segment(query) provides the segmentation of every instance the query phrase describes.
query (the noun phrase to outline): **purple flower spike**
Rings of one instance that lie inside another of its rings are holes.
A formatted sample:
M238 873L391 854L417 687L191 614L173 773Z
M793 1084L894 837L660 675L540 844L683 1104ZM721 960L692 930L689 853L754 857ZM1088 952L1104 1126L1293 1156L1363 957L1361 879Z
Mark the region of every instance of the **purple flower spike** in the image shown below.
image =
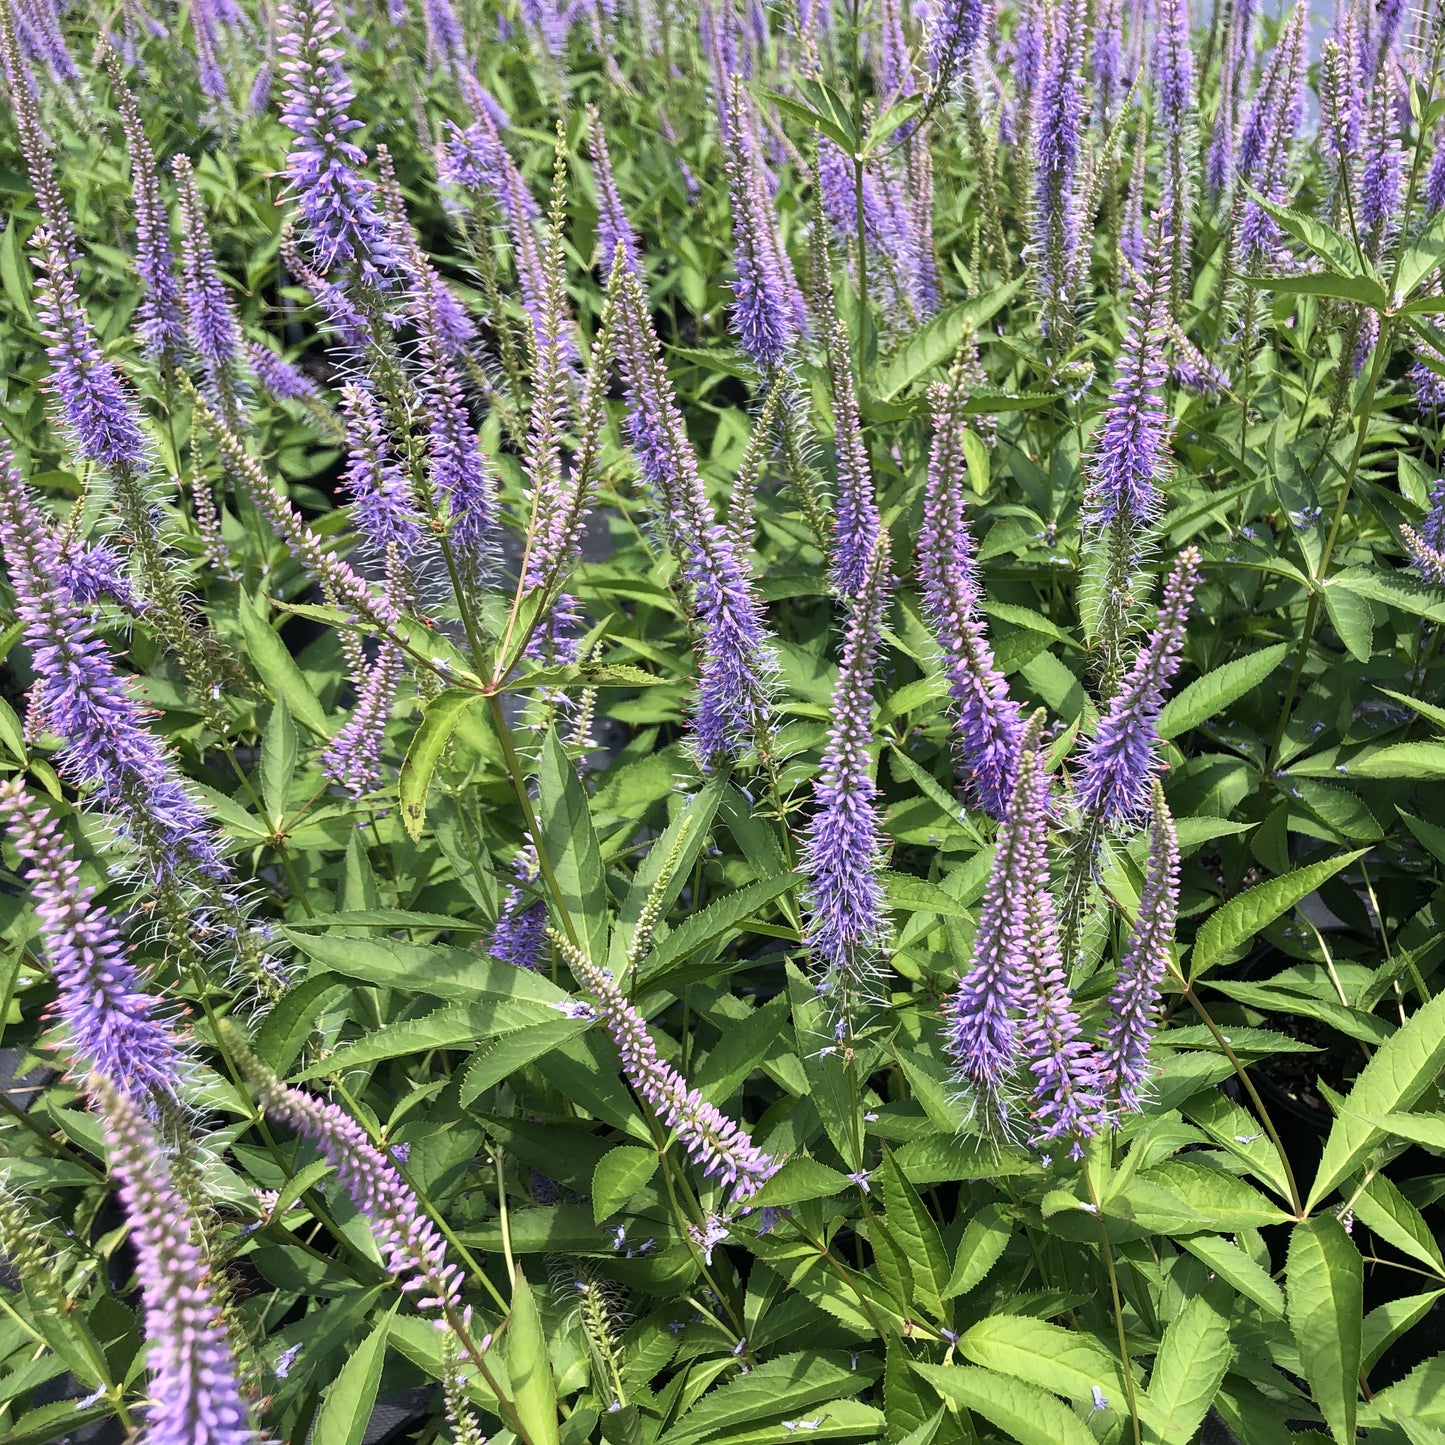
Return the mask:
M1065 7L1053 6L1046 12L1047 42L1043 67L1035 93L1032 132L1035 167L1033 204L1036 262L1047 317L1051 320L1072 312L1082 238L1078 177L1083 145L1084 115L1081 69L1083 26L1076 24Z
M0 783L0 817L9 825L9 837L29 870L27 880L58 995L58 1010L69 1050L84 1071L100 1070L130 1100L149 1114L160 1100L174 1100L180 1092L185 1056L176 1034L158 1017L156 1001L130 960L123 936L104 908L95 901L95 888L80 884L81 865L58 823L26 795L19 778Z
M416 1304L422 1311L442 1313L458 1307L463 1276L460 1268L448 1261L445 1241L434 1222L423 1213L417 1199L390 1158L373 1144L363 1128L338 1106L283 1083L253 1053L230 1024L221 1025L237 1063L250 1084L263 1111L313 1143L336 1169L338 1178L358 1212L367 1220L387 1268L401 1281L404 1292L420 1295Z
M1085 1040L1069 991L1059 941L1056 914L1050 885L1047 846L1047 776L1041 774L1042 782L1036 786L1039 803L1034 812L1033 844L1026 862L1026 943L1018 977L1016 1001L1019 1012L1019 1051L1034 1079L1031 1090L1029 1144L1040 1149L1055 1139L1071 1140L1071 1158L1082 1157L1082 1141L1095 1135L1104 1103L1099 1090L1096 1053Z
M925 614L941 648L954 717L954 728L963 774L983 810L1001 820L1013 789L1013 775L1024 728L1019 703L1009 698L1006 680L995 664L983 619L973 540L963 513L965 463L960 436L968 421L957 407L958 389L938 385L931 392L935 418L935 432L925 490L923 523L918 541L918 566Z
M1111 1102L1123 1111L1140 1112L1149 1076L1149 1051L1160 1000L1160 985L1169 964L1177 917L1179 852L1175 828L1156 780L1154 790L1147 873L1137 916L1109 998L1107 1018L1100 1035L1099 1077Z
M320 388L293 365L269 346L261 342L247 341L244 345L244 355L261 386L277 400L316 405L324 404Z
M959 75L963 72L977 49L988 25L989 15L988 0L942 0L932 10L928 33L928 56L930 69L937 76Z
M1406 524L1401 530L1414 567L1426 580L1436 585L1445 585L1445 478L1433 483L1430 495L1429 506L1418 531ZM1442 387L1442 379L1435 373L1417 363L1417 368L1425 372L1437 389ZM1445 396L1441 396L1439 406L1445 407Z
M961 1081L973 1096L979 1121L985 1132L1000 1133L1008 1124L1008 1086L1017 1064L1019 1041L1015 1009L1029 942L1031 892L1037 885L1041 866L1047 883L1047 859L1044 850L1048 804L1048 785L1037 749L1041 718L1022 742L1006 811L999 827L993 864L985 888L971 962L946 1008L945 1046Z
M387 719L405 670L404 654L393 644L383 640L380 651L360 687L352 715L323 751L320 758L321 769L329 778L353 798L362 798L377 788L382 776L381 758Z
M141 708L75 600L54 585L64 573L59 546L50 523L38 511L7 452L0 447L0 555L4 556L37 677L31 692L31 722L60 736L59 771L73 786L91 789L137 851L137 860L154 888L186 880L226 884L233 877L212 824L185 786L166 745L146 728Z
M1086 468L1089 479L1084 508L1085 527L1099 532L1121 522L1128 528L1143 530L1156 519L1163 503L1158 484L1167 462L1172 423L1165 406L1164 389L1168 374L1165 349L1170 333L1170 239L1160 234L1149 248L1136 283L1124 341L1116 363L1115 378L1104 417L1093 439Z
M616 252L621 247L628 272L643 279L643 265L637 238L621 201L601 118L596 109L589 105L587 109L589 154L592 162L598 212L597 242L598 264L604 277L610 274Z
M1153 56L1154 81L1160 122L1166 133L1175 134L1181 131L1187 122L1192 103L1193 80L1191 43L1187 0L1160 0Z
M1368 238L1371 250L1378 255L1391 234L1403 198L1404 178L1404 157L1399 137L1398 99L1401 88L1399 72L1393 63L1386 63L1377 72L1370 96L1368 116L1363 142L1364 156L1358 191L1358 224Z
M80 298L75 275L75 246L71 222L53 166L50 144L42 126L33 89L33 81L15 43L13 30L0 27L0 54L8 84L15 121L41 219L29 241L38 268L34 294L51 367L50 387L65 431L79 456L106 468L140 468L145 461L146 445L136 407L118 368L104 356Z
M756 130L756 120L738 76L731 79L728 103L735 142L727 147L727 178L733 221L736 272L733 326L744 352L766 372L775 371L796 349L805 321L801 294L776 229L771 198Z
M809 881L806 900L806 941L822 972L817 991L839 1019L848 1019L858 1004L868 996L874 958L889 933L885 896L879 875L885 853L877 786L871 769L872 696L881 631L892 588L889 536L885 531L877 536L864 583L854 598L831 709L833 719L814 792L817 808L809 827L802 858Z
M369 287L386 290L398 259L375 199L376 186L357 172L366 159L363 150L345 138L361 127L347 113L356 93L341 64L341 52L334 43L341 29L332 0L283 0L276 22L284 86L282 120L297 136L286 166L306 233L321 273L352 267Z
M349 450L348 464L341 484L351 499L353 519L366 551L378 561L385 561L393 552L404 565L414 561L424 546L423 521L409 485L395 459L379 403L371 391L358 383L347 383L340 392Z
M536 893L535 885L540 875L535 848L530 844L519 851L511 866L518 882L508 888L499 913L488 950L494 959L530 971L541 971L547 948L547 909Z
M141 281L141 299L137 308L138 331L146 353L154 359L172 361L179 359L184 346L184 326L167 211L161 190L157 159L145 132L136 101L116 66L111 71L113 90L130 159L136 228L136 269Z
M659 520L677 554L691 592L702 652L693 722L693 744L704 771L727 759L737 759L762 742L770 726L776 661L747 559L715 515L661 359L658 342L638 279L625 272L617 276L618 333L615 346L627 395L627 426L642 474L654 493Z
M1100 110L1106 126L1112 122L1124 87L1125 65L1123 41L1123 0L1101 0L1096 9L1093 46L1093 79Z
M90 1080L92 1103L104 1126L110 1161L130 1227L142 1293L153 1404L147 1409L145 1437L153 1445L260 1445L262 1437L249 1426L249 1410L225 1324L212 1290L210 1263L199 1241L199 1227L171 1176L163 1144L136 1104L98 1072Z
M1200 560L1198 552L1191 547L1180 554L1166 586L1154 631L1141 647L1131 669L1100 720L1095 735L1085 743L1083 759L1074 789L1082 816L1109 828L1136 822L1147 810L1152 784L1159 767L1157 721L1169 681L1177 671Z
M235 406L240 391L239 370L243 363L243 343L239 323L216 265L202 202L189 158L178 154L171 163L177 185L180 210L183 290L188 339L203 368L211 392L227 407Z
M778 1168L780 1163L756 1146L747 1131L709 1102L660 1056L644 1020L606 968L597 965L565 940L555 940L579 984L593 996L599 1013L619 1051L623 1076L667 1128L673 1129L691 1159L700 1166L706 1176L729 1188L731 1208L745 1209L748 1201Z
M882 525L868 452L863 438L857 396L853 380L848 332L840 319L835 319L830 338L828 359L832 383L837 469L836 512L834 536L833 586L843 598L852 598L862 587L869 571Z

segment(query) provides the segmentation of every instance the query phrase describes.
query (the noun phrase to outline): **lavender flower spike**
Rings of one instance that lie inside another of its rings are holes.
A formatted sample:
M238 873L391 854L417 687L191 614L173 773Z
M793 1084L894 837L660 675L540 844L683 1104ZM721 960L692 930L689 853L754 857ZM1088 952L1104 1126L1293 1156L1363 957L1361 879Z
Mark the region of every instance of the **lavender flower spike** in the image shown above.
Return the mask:
M986 1132L1001 1132L1008 1123L1007 1090L1018 1055L1017 994L1028 942L1030 887L1043 843L1048 794L1037 749L1042 723L1041 714L1023 737L1007 808L997 835L995 856L985 888L971 962L946 1008L945 1046L961 1081L973 1097L980 1123Z
M1170 238L1160 234L1153 239L1136 284L1110 397L1102 422L1092 441L1083 523L1089 530L1104 531L1120 521L1131 530L1143 529L1154 521L1163 503L1157 484L1166 463L1171 427L1163 396L1168 372L1164 349L1170 333Z
M595 998L599 1013L619 1051L623 1074L629 1084L675 1135L704 1173L730 1189L730 1206L740 1210L777 1169L780 1163L754 1145L747 1132L694 1090L678 1072L661 1059L644 1020L606 968L597 965L567 941L554 933L552 937L580 985Z
M774 372L796 348L804 319L801 297L786 254L777 235L754 120L739 76L732 76L727 104L731 114L735 141L727 147L727 180L732 211L737 279L734 285L733 327L744 352L766 372Z
M872 695L881 630L892 587L889 533L878 534L863 586L854 598L831 710L833 720L814 793L818 807L809 827L802 858L809 881L806 899L806 941L822 972L817 991L840 1019L847 1019L858 1002L867 995L872 960L887 936L886 902L879 874L885 851L878 798L870 757Z
M776 663L748 564L729 532L716 519L660 356L658 342L638 279L614 269L618 309L617 353L627 395L627 425L642 473L653 491L663 528L678 556L692 594L702 653L693 724L695 749L705 771L726 759L740 757L763 740L770 724Z
M183 290L188 339L204 371L210 390L223 408L235 413L241 394L241 369L244 363L243 342L240 327L214 258L203 205L189 158L181 153L173 158L172 169L177 185L181 223Z
M405 670L405 655L392 642L384 641L359 690L352 715L322 752L320 762L323 772L354 799L364 797L378 786L382 776L381 759L386 723Z
M137 307L138 331L146 354L158 360L175 361L180 357L185 340L179 288L169 230L169 220L161 189L156 157L144 129L136 99L124 82L114 57L108 59L113 90L130 159L136 230L136 268L141 281L141 298Z
M1147 872L1136 920L1109 997L1107 1020L1100 1034L1099 1076L1112 1100L1123 1111L1140 1112L1149 1073L1149 1049L1160 999L1160 985L1169 964L1177 916L1179 851L1175 826L1164 801L1162 787L1155 780Z
M1081 47L1085 27L1075 23L1069 7L1055 0L1046 11L1047 41L1044 66L1035 95L1031 131L1036 169L1033 200L1036 265L1043 297L1046 326L1071 323L1082 239L1078 176L1083 147L1084 115L1081 75Z
M641 253L635 233L620 199L602 121L595 107L588 105L588 147L592 163L598 211L597 242L598 260L602 274L609 275L617 249L621 247L628 272L641 279L643 274Z
M384 291L398 260L375 200L375 185L356 171L365 158L363 150L345 138L361 127L347 112L356 94L340 63L341 53L334 43L341 29L332 0L283 0L276 22L284 86L282 120L297 136L286 165L317 264L322 273L352 266L368 285Z
M1095 1135L1104 1104L1097 1080L1097 1056L1085 1039L1070 995L1060 945L1053 897L1050 886L1047 841L1048 784L1039 755L1035 752L1030 772L1037 771L1032 841L1023 862L1026 917L1024 957L1018 975L1016 1001L1021 1015L1019 1026L1020 1052L1032 1075L1029 1143L1038 1149L1058 1138L1071 1140L1071 1158L1082 1156L1082 1141Z
M858 401L851 368L849 336L841 319L835 319L830 337L828 357L832 386L837 466L836 511L832 583L840 595L849 599L861 589L868 575L881 525L870 459L862 433Z
M1167 584L1153 634L1142 645L1131 668L1100 721L1094 736L1085 743L1083 761L1074 787L1082 816L1106 827L1136 822L1147 808L1152 783L1158 767L1156 725L1168 683L1177 670L1200 560L1198 551L1190 547L1180 554Z
M511 865L517 882L508 888L492 934L489 951L494 959L531 971L540 971L547 944L547 906L538 898L534 887L540 874L535 848L529 844L518 852Z
M66 432L79 456L107 468L139 468L145 460L146 444L136 407L116 365L104 356L81 301L76 283L74 233L51 160L50 144L42 126L32 86L33 81L16 46L12 28L0 25L0 56L8 84L15 121L41 219L30 239L39 271L36 280L36 304L52 370L50 384Z
M99 1072L90 1081L92 1102L103 1121L112 1168L129 1223L143 1299L153 1404L147 1410L146 1439L154 1445L259 1445L262 1437L249 1426L249 1410L225 1325L213 1294L208 1261L200 1245L191 1212L171 1176L162 1143L136 1103Z
M963 515L964 456L960 437L967 421L957 406L961 383L957 377L951 386L936 386L931 394L935 417L935 432L924 496L924 516L918 544L918 564L925 615L940 645L954 716L955 730L963 773L983 809L993 818L1003 818L1013 789L1013 776L1024 727L1019 704L1009 698L1007 683L995 664L981 613L981 598L972 537Z
M988 24L990 8L987 0L942 0L932 11L928 34L928 56L929 66L934 75L944 77L962 74L977 48Z
M360 1214L368 1220L387 1268L401 1280L404 1293L421 1293L417 1308L427 1312L445 1313L455 1310L460 1301L462 1270L447 1260L446 1242L390 1159L372 1143L362 1126L337 1106L284 1083L256 1057L232 1025L222 1023L224 1037L265 1113L311 1141L337 1170L338 1178Z
M58 1010L69 1049L85 1070L98 1069L132 1102L149 1114L159 1100L174 1099L180 1090L185 1057L176 1034L157 1016L157 1003L130 960L122 934L95 896L95 888L80 884L80 862L56 820L28 798L18 778L0 784L0 816L8 825L11 840L29 869L27 883L35 905L41 937L58 992Z
M1401 530L1413 564L1418 572L1428 581L1436 585L1445 585L1445 479L1438 479L1432 485L1429 497L1429 505L1418 531L1406 524ZM1441 379L1430 371L1429 376L1438 383Z
M60 772L74 786L94 789L97 800L116 819L155 888L177 881L230 882L232 875L211 822L187 790L165 744L146 728L141 708L90 625L81 606L54 585L63 574L59 546L52 527L36 508L6 449L0 446L0 553L5 559L36 676L31 695L31 720L61 737Z

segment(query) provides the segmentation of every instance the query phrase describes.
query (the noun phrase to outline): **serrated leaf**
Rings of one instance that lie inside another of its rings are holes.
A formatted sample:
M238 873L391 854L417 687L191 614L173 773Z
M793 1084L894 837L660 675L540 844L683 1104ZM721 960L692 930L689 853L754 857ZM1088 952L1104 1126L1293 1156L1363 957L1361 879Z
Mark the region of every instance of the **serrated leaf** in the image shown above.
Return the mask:
M1308 1200L1310 1210L1343 1178L1351 1173L1379 1137L1379 1131L1368 1117L1408 1110L1434 1080L1445 1063L1445 994L1439 994L1416 1011L1367 1063L1351 1089L1325 1143L1317 1175Z
M250 597L243 593L239 596L238 613L249 658L273 699L287 698L291 715L316 735L325 737L328 732L323 709L311 683L279 636L266 620Z
M1214 1234L1198 1234L1179 1238L1177 1244L1206 1264L1210 1270L1228 1283L1242 1295L1257 1304L1274 1318L1283 1319L1285 1310L1285 1301L1283 1292L1267 1271L1235 1244Z
M1445 622L1445 599L1439 590L1403 572L1359 569L1347 569L1335 575L1329 583L1332 587L1345 589L1361 596L1436 622Z
M361 1445L372 1417L381 1376L392 1315L384 1315L360 1346L348 1356L338 1376L325 1391L313 1423L311 1437L321 1445Z
M1226 958L1268 924L1290 910L1327 880L1364 855L1369 849L1361 850L1323 860L1266 881L1235 897L1214 911L1200 928L1190 959L1191 983L1214 964Z
M957 1349L971 1363L1042 1386L1077 1402L1091 1405L1097 1388L1116 1406L1127 1396L1123 1378L1117 1359L1093 1337L1038 1319L1020 1315L994 1315L974 1325L959 1338Z
M1327 615L1336 632L1351 656L1361 663L1368 662L1373 654L1374 617L1369 602L1357 592L1341 588L1332 581L1322 585L1322 594Z
M466 1062L458 1091L458 1102L465 1108L483 1093L528 1064L566 1043L591 1027L591 1021L584 1018L554 1017L506 1032L481 1044Z
M1021 1445L1094 1445L1094 1438L1079 1418L1052 1395L1032 1384L986 1368L961 1365L934 1365L914 1363L912 1368L946 1399L952 1400L1005 1432Z
M1430 741L1400 743L1368 750L1351 760L1347 765L1350 776L1373 779L1406 779L1418 782L1445 778L1445 743Z
M1234 1353L1226 1320L1202 1297L1187 1299L1176 1316L1166 1327L1150 1378L1147 1396L1159 1415L1153 1430L1161 1440L1189 1445L1208 1412L1218 1388L1230 1366Z
M1290 652L1289 644L1281 643L1233 660L1194 680L1166 705L1160 715L1157 728L1160 737L1166 739L1177 737L1218 714L1262 685Z
M828 1351L804 1351L761 1362L744 1375L707 1394L685 1414L677 1425L662 1435L658 1445L691 1445L711 1439L731 1441L739 1426L766 1419L795 1417L831 1400L852 1396L870 1384L879 1372L877 1364L869 1359Z
M1404 1196L1389 1178L1382 1174L1376 1176L1353 1196L1352 1208L1357 1218L1377 1236L1395 1248L1419 1261L1438 1276L1445 1278L1445 1257L1419 1210Z
M1369 1372L1388 1348L1399 1338L1426 1317L1445 1296L1445 1290L1436 1290L1385 1302L1364 1317L1362 1335L1362 1370Z
M790 871L750 883L725 895L689 917L653 946L639 972L639 985L650 988L655 987L690 955L738 930L762 907L790 889L799 881L799 874Z
M787 1160L749 1201L752 1207L783 1207L812 1200L831 1197L854 1187L846 1175L808 1156L800 1155Z
M956 303L942 311L916 332L890 360L878 384L876 396L883 401L890 401L916 380L938 366L951 361L964 339L984 324L1018 292L1022 283L1021 276L980 297Z
M284 694L278 695L262 738L260 771L262 797L268 810L269 820L274 830L279 831L287 816L290 788L296 769L298 753L298 737Z
M427 703L420 723L410 742L400 770L398 782L399 803L403 825L413 842L419 842L424 832L427 795L435 769L452 735L465 713L482 698L478 693L452 688L441 692Z
M1291 1236L1286 1269L1287 1314L1300 1358L1302 1372L1310 1385L1312 1395L1338 1445L1347 1445L1355 1439L1359 1371L1362 1357L1363 1261L1338 1219L1325 1215L1296 1224Z
M1387 310L1390 297L1378 282L1365 277L1339 275L1332 273L1292 273L1285 275L1253 275L1240 278L1247 284L1282 294L1309 295L1349 300L1376 310Z
M986 1205L971 1216L960 1241L953 1268L943 1290L943 1298L948 1299L967 1293L982 1282L1007 1247L1013 1233L1012 1222L1005 1206L996 1202Z
M577 942L594 962L607 959L609 910L600 851L585 792L575 768L553 729L543 741L538 767L539 813L543 836L540 844L549 858L561 896L560 903L577 934Z
M891 1151L885 1150L881 1161L882 1187L886 1221L890 1230L908 1255L917 1296L936 1318L941 1316L943 1291L951 1273L938 1227L924 1206L916 1191L898 1166Z
M594 1169L592 1183L592 1199L594 1218L599 1224L620 1209L651 1180L657 1170L659 1159L655 1150L624 1145L612 1149L600 1159Z
M507 1368L516 1415L531 1445L561 1445L556 1390L548 1355L547 1340L534 1295L522 1271L518 1269L514 1280L507 1334Z

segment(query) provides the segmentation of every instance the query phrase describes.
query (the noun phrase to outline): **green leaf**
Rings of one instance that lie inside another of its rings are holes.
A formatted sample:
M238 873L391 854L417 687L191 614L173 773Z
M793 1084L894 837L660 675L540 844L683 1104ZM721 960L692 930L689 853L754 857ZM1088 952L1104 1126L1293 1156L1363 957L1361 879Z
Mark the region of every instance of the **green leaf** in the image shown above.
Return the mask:
M1208 968L1225 959L1268 924L1294 907L1323 883L1369 851L1363 849L1336 857L1325 859L1268 880L1235 897L1214 911L1200 928L1190 959L1190 978L1193 982Z
M556 1390L548 1355L546 1335L533 1293L522 1271L518 1269L514 1280L507 1335L507 1368L512 1387L514 1409L531 1445L560 1445Z
M912 1368L940 1394L985 1419L1021 1445L1094 1445L1094 1437L1080 1419L1054 1396L1032 1384L989 1369L960 1365L933 1365L914 1362Z
M704 1396L682 1418L679 1423L660 1437L659 1445L692 1445L716 1437L729 1443L737 1437L739 1426L757 1421L795 1417L825 1403L856 1394L878 1377L878 1365L866 1357L852 1357L840 1352L803 1351L762 1362L743 1375Z
M1445 1295L1445 1290L1435 1290L1386 1302L1365 1316L1363 1324L1362 1339L1363 1346L1362 1367L1366 1372L1370 1371L1384 1353L1394 1342L1428 1315Z
M345 986L335 977L320 975L304 979L290 987L265 1017L251 1044L258 1057L283 1078L315 1028L316 1019L329 996Z
M470 1105L476 1098L520 1069L591 1028L591 1021L584 1018L553 1017L505 1033L481 1045L467 1061L459 1087L458 1100L463 1107Z
M389 1024L338 1050L295 1076L298 1081L334 1074L403 1055L424 1053L432 1049L470 1048L482 1040L528 1027L553 1017L550 1006L526 1000L494 999L483 1003L454 1005L439 1009L423 1017Z
M1013 1233L1012 1222L1005 1206L994 1201L971 1215L958 1247L953 1268L942 1293L945 1299L965 1294L982 1282L1007 1247Z
M599 1160L593 1172L592 1195L594 1218L599 1224L616 1212L650 1182L657 1170L659 1159L655 1150L623 1145L612 1149Z
M298 754L298 737L284 694L278 695L262 739L260 771L262 796L269 813L269 820L274 830L279 831L287 815L290 790L296 767Z
M1403 572L1359 569L1346 569L1329 580L1332 587L1345 589L1366 598L1436 622L1445 622L1445 601L1439 590Z
M1166 705L1160 715L1157 726L1160 737L1167 739L1177 737L1220 713L1231 704L1259 688L1272 674L1290 651L1289 644L1281 643L1235 659L1193 681Z
M1140 1178L1161 1186L1179 1199L1191 1211L1217 1229L1231 1231L1246 1227L1259 1227L1287 1222L1289 1216L1247 1183L1234 1175L1185 1158L1176 1158L1141 1171ZM1200 1226L1196 1224L1192 1232L1197 1232Z
M1422 1427L1445 1430L1445 1354L1437 1354L1416 1367L1403 1379L1377 1392L1370 1406L1366 1406L1367 1424L1374 1424L1377 1419L1408 1419Z
M322 706L311 683L279 636L266 620L250 597L243 593L239 596L239 617L249 657L258 675L274 700L286 699L292 716L316 735L326 737L328 731Z
M1120 1410L1127 1392L1117 1359L1093 1337L1042 1320L1020 1315L994 1315L972 1326L959 1338L958 1351L972 1363L1045 1387L1079 1403L1092 1404L1096 1387Z
M749 1201L751 1207L783 1207L817 1199L832 1197L854 1187L846 1175L806 1155L789 1158Z
M1405 1113L1370 1116L1370 1122L1383 1131L1439 1152L1445 1152L1445 1115L1438 1113L1413 1114Z
M1179 1246L1204 1262L1208 1268L1246 1298L1259 1305L1273 1318L1283 1319L1285 1310L1283 1291L1266 1270L1235 1244L1214 1234L1198 1234L1177 1239Z
M1327 1139L1308 1202L1311 1210L1338 1182L1352 1172L1380 1135L1368 1116L1389 1114L1409 1109L1436 1078L1445 1062L1445 994L1438 994L1414 1013L1365 1065L1345 1101Z
M1154 1429L1162 1440L1188 1445L1194 1438L1234 1357L1227 1322L1201 1297L1187 1299L1176 1317L1166 1327L1151 1375L1148 1395L1160 1418Z
M1399 743L1365 751L1347 764L1349 774L1354 777L1374 779L1404 779L1419 782L1445 779L1445 743L1432 741Z
M877 396L884 401L890 401L916 380L940 365L951 362L961 343L987 321L1017 293L1022 283L1019 277L980 297L956 303L942 311L916 332L890 360L878 383Z
M882 1187L886 1222L890 1231L907 1253L912 1272L916 1295L935 1317L941 1317L943 1290L950 1276L949 1264L938 1228L911 1184L899 1168L891 1151L885 1150L881 1161Z
M382 1371L393 1311L382 1318L354 1353L350 1354L337 1377L324 1393L312 1427L312 1438L320 1445L361 1445L372 1416Z
M1389 1178L1380 1173L1353 1196L1352 1208L1357 1218L1376 1235L1397 1249L1420 1262L1438 1276L1445 1278L1445 1258L1421 1213L1399 1190Z
M554 729L544 739L538 766L542 846L551 862L561 896L560 902L577 935L577 942L595 963L607 959L609 910L600 852L584 788Z
M403 824L412 842L419 842L424 832L427 796L435 769L453 732L468 709L481 700L479 693L452 688L439 693L426 704L422 719L408 747L399 775L399 803Z
M9 703L0 698L0 741L15 759L23 765L27 761L28 754L19 718Z
M1287 1315L1299 1353L1301 1370L1337 1444L1346 1445L1355 1440L1358 1382L1362 1355L1363 1261L1340 1222L1329 1214L1295 1224L1290 1241L1286 1271Z
M1356 591L1341 588L1332 581L1322 585L1322 595L1329 620L1351 656L1361 663L1367 663L1373 654L1373 640L1374 618L1369 602Z
M752 882L719 898L700 911L692 913L676 928L655 943L639 972L639 986L653 988L689 956L738 930L765 905L789 890L799 881L798 873L790 871Z
M1257 275L1241 277L1247 284L1282 294L1312 295L1349 300L1379 311L1388 310L1390 298L1381 284L1369 278L1357 276L1345 276L1329 273L1295 273L1287 275Z

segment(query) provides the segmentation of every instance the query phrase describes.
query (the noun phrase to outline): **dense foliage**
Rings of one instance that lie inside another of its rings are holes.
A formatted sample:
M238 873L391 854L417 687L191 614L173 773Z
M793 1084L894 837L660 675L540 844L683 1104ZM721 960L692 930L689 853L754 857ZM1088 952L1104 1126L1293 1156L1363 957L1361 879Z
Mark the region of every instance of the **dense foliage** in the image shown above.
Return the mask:
M1445 14L1343 0L1314 35L1305 4L1262 16L1253 1L985 0L574 0L189 0L4 0L0 260L0 587L3 1038L12 1077L0 1097L0 1435L6 1440L379 1441L764 1445L803 1437L919 1445L1221 1439L1421 1445L1445 1431L1442 871L1445 867L1445 483L1437 483L1445 389Z

